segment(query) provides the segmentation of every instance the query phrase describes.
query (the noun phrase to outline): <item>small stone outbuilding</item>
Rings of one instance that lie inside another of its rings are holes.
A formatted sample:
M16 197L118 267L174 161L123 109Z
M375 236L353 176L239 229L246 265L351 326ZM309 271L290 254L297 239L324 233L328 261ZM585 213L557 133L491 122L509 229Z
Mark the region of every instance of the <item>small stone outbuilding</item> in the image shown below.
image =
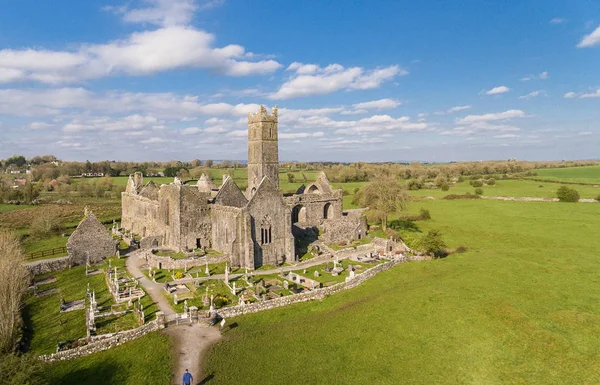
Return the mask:
M96 263L108 257L116 255L118 243L110 234L101 222L96 218L94 214L86 210L86 216L69 238L67 244L67 250L72 265L82 265L88 263Z

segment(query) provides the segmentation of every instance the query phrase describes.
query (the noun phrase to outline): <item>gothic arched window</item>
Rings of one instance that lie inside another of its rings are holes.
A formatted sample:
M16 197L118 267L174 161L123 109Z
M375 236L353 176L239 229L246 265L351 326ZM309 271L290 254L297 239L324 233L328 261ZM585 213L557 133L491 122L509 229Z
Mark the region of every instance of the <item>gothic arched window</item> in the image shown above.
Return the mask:
M261 222L261 227L260 225L261 233L261 244L271 244L272 242L272 227L271 223L272 223L271 219L268 215L266 216L265 216Z

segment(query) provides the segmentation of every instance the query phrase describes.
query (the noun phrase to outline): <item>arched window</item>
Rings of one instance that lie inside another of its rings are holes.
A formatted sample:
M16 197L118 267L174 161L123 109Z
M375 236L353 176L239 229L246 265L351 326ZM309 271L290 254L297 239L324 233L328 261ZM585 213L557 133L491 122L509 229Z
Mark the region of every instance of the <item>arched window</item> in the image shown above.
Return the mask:
M271 244L272 242L272 230L271 219L268 215L266 216L265 216L261 222L261 244Z
M325 219L329 219L333 217L333 208L332 204L328 202L324 205L323 214L323 218Z

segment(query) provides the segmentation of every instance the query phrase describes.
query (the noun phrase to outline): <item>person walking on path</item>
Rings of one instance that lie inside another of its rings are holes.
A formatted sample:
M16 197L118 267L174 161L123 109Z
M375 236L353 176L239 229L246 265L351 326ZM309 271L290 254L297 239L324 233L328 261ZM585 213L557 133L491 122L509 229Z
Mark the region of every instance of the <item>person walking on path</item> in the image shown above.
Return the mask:
M193 380L193 377L189 372L187 368L186 371L183 376L182 381L182 385L191 385Z

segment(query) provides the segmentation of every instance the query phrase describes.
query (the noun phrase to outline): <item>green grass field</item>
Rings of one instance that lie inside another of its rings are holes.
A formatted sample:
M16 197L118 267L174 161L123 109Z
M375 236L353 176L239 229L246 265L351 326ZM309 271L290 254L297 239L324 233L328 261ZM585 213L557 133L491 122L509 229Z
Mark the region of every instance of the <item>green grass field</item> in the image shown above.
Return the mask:
M468 245L469 252L430 262L415 262L399 266L368 281L359 287L319 302L313 302L227 320L239 324L235 329L226 330L224 340L212 348L205 370L205 375L213 374L215 383L280 383L349 384L361 383L396 384L468 383L481 384L508 383L537 384L596 383L600 380L600 299L597 251L600 247L600 238L596 236L600 220L600 205L555 203L480 201L424 201L411 207L415 213L421 206L429 209L433 219L417 223L416 234L434 228L442 231L449 246Z
M171 372L173 356L170 338L160 333L151 333L141 338L110 350L82 358L45 365L44 377L48 379L49 385L76 384L99 385L111 384L122 385L157 384L169 384Z
M561 185L560 183L540 182L525 180L498 180L494 186L484 185L482 188L486 196L528 197L533 197L556 198L556 191ZM470 185L468 181L453 184L449 191L445 192L440 189L426 189L411 191L411 194L415 196L431 196L439 199L449 194L457 194L474 193L475 188ZM580 193L581 198L594 198L600 194L600 187L577 185L568 185Z
M542 169L536 170L537 174L536 178L561 181L584 183L596 183L600 184L600 166L588 166L584 167L557 168L547 169Z

